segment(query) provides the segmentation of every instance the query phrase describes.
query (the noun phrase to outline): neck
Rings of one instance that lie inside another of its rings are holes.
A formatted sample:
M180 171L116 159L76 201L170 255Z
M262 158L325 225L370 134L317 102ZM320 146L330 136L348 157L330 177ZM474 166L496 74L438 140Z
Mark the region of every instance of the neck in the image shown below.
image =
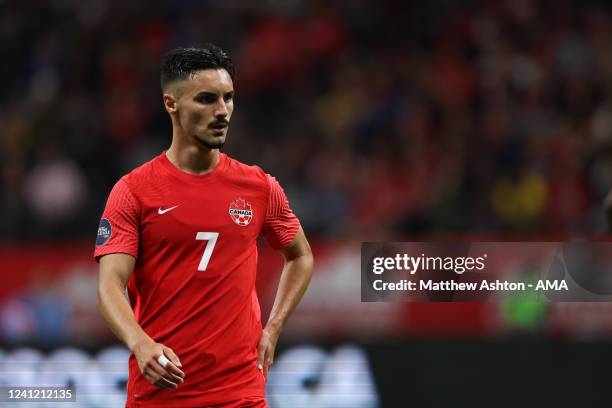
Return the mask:
M220 155L218 149L211 149L198 143L198 142L189 139L177 129L173 129L173 136L172 143L166 154L169 161L178 168L188 173L195 174L204 174L214 170L220 159Z

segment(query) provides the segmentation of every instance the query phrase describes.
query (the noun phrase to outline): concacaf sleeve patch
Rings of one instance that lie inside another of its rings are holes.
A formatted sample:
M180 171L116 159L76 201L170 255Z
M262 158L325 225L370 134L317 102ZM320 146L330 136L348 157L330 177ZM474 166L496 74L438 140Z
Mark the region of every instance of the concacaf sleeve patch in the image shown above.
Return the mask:
M110 221L106 218L102 218L100 222L97 235L96 246L100 246L106 244L111 237L112 233L112 229Z

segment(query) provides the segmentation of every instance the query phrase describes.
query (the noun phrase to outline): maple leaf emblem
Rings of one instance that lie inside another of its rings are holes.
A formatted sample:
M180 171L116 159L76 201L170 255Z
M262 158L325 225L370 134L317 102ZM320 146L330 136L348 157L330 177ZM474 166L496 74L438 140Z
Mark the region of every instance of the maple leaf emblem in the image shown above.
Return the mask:
M229 214L232 219L236 224L240 226L244 226L248 225L251 221L253 217L253 212L251 204L242 198L238 198L230 203L229 210Z

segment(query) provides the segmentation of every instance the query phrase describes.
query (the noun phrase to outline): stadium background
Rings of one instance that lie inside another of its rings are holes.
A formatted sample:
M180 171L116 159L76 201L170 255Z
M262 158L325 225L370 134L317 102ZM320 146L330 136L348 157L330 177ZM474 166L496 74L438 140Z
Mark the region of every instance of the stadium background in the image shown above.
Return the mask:
M105 362L124 351L103 352L117 343L96 313L96 265L91 259L98 220L111 187L120 176L168 147L172 128L162 106L157 72L161 55L172 46L213 42L230 51L237 67L236 108L225 152L245 162L258 164L279 179L312 242L317 261L313 284L280 340L276 368L280 381L273 407L391 407L483 402L578 403L588 406L604 401L612 350L612 305L605 303L410 303L366 304L359 301L359 247L360 241L450 239L504 240L509 239L548 240L605 235L607 227L602 204L612 182L612 12L604 2L514 0L494 2L426 1L228 1L0 0L0 192L0 342L0 383L35 384L45 372L56 379L81 373L97 361L99 396L81 406L110 406L105 397L121 398L122 367ZM264 314L269 311L281 260L262 243L259 286Z

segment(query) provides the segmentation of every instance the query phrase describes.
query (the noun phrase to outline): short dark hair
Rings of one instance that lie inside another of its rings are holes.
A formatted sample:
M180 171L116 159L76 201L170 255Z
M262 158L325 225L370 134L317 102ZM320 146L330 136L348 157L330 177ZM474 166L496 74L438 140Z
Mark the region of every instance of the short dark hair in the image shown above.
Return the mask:
M174 81L187 79L192 74L197 71L207 69L225 69L234 81L235 69L232 60L228 54L218 46L209 43L200 48L196 48L192 47L188 48L178 47L166 53L162 61L160 79L162 89L166 89L167 85Z

